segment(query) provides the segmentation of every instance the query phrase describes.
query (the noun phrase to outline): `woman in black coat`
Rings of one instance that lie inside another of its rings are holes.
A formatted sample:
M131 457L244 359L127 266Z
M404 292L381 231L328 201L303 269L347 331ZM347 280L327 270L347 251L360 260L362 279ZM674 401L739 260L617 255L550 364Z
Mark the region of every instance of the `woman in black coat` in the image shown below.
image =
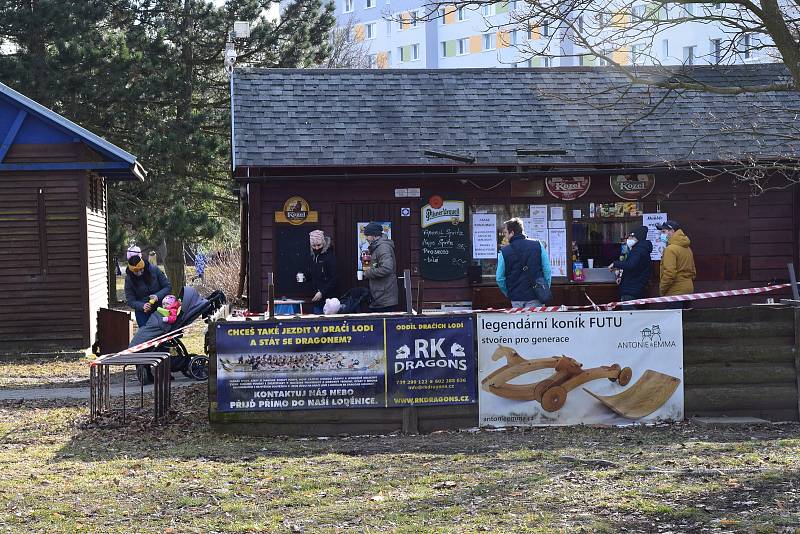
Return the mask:
M316 230L309 233L311 253L310 258L309 272L312 284L312 289L316 292L312 298L314 314L322 314L326 299L336 297L338 293L338 278L336 270L336 262L330 237L325 235L321 230Z

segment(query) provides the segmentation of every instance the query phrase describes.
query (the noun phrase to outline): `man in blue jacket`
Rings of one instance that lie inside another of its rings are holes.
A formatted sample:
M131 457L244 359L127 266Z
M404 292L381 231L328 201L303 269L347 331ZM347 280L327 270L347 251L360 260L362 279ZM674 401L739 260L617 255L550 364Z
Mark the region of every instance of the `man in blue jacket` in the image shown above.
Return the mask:
M509 244L501 249L498 258L496 277L497 284L505 296L511 300L513 307L532 307L544 304L538 300L533 287L536 280L540 278L544 278L549 288L551 284L551 267L545 247L538 241L526 238L522 221L518 218L513 218L503 223L503 233ZM527 266L527 270L522 268Z
M629 251L625 259L616 261L609 266L609 270L622 269L622 278L619 286L620 302L645 298L651 277L652 267L652 261L650 255L653 249L652 243L647 238L648 229L645 225L637 228L627 237L626 241ZM633 306L624 306L623 309L629 309Z

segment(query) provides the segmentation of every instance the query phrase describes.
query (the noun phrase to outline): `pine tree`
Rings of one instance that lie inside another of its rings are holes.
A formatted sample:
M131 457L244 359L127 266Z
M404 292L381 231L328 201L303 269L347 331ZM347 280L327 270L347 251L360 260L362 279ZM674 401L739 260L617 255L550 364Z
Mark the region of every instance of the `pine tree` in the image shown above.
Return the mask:
M286 5L279 23L268 20L265 15L272 2L261 0L229 0L221 8L205 0L0 0L0 79L43 104L137 155L149 174L147 182L113 184L110 196L110 221L115 242L125 238L124 228L130 228L139 243L153 245L167 243L166 271L176 289L184 284L183 244L215 235L222 219L235 217L237 202L231 192L229 130L229 85L223 69L223 50L234 20L254 21L250 38L240 45L240 62L262 67L304 67L320 64L328 54L327 36L334 23L332 3L323 6L320 0L296 0ZM112 242L112 250L117 253L122 243Z

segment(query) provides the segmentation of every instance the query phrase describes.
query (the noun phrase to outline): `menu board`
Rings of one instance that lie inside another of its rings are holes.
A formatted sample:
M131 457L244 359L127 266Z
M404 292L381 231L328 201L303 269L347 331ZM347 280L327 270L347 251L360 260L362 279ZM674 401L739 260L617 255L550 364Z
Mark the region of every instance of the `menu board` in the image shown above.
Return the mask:
M445 200L438 196L434 196L421 208L420 249L420 273L423 279L441 281L456 280L467 276L469 260L469 242L468 229L466 221L464 202L460 201Z

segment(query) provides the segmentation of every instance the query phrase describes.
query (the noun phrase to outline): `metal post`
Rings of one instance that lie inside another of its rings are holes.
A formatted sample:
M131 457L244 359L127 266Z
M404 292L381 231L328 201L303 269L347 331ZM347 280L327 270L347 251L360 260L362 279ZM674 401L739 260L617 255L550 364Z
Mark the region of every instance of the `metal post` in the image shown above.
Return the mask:
M787 266L789 273L790 281L792 290L793 298L796 302L800 300L800 291L798 291L798 287L794 265L793 263L788 263Z
M275 297L274 276L272 272L268 272L267 277L268 301L269 319L271 320L275 319Z
M411 285L412 283L411 277L411 273L410 269L405 269L403 273L404 283L404 287L405 293L407 313L409 314L413 314L413 310L412 289Z

